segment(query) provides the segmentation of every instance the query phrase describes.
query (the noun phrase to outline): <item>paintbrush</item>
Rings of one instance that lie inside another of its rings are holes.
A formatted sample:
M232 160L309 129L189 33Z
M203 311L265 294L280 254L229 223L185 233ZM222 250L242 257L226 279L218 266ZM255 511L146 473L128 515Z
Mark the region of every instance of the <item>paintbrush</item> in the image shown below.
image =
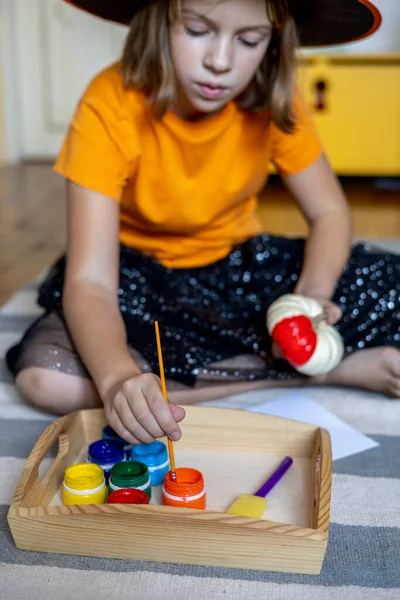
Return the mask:
M248 494L243 494L231 505L227 511L228 514L232 514L254 518L261 518L265 511L267 506L267 501L265 497L281 479L293 463L293 459L287 456L268 479L254 495Z
M155 321L155 326L157 345L158 355L160 374L161 383L162 387L162 392L165 400L168 404L168 399L165 378L162 353L158 321ZM168 452L169 456L170 463L171 479L176 483L176 468L175 463L173 442L167 437Z

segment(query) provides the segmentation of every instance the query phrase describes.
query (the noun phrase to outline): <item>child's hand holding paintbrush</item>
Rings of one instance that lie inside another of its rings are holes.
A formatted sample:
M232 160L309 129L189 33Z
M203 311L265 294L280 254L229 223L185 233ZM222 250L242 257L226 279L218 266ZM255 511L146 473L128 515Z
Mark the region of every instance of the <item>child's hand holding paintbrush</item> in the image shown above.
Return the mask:
M158 378L155 373L137 373L112 384L102 395L106 417L109 424L119 436L130 444L151 443L156 439L166 436L170 439L176 441L180 439L181 433L178 423L184 419L185 411L182 407L166 402L165 380L162 384L163 369L161 369L162 377Z

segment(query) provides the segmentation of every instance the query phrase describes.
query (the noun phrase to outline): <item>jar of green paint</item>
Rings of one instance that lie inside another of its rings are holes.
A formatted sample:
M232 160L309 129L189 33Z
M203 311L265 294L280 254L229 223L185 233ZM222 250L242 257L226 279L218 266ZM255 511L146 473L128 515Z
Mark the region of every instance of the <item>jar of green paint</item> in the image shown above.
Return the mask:
M142 490L147 494L150 501L151 497L151 482L148 467L144 464L138 461L127 461L115 464L111 470L109 482L109 489L110 493L116 490L131 488Z

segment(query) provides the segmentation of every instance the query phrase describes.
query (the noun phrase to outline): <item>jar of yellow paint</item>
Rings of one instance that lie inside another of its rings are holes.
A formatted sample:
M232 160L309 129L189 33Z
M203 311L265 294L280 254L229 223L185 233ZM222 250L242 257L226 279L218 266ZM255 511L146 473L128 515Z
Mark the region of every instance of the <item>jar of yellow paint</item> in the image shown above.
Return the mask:
M107 497L107 491L103 469L98 464L85 463L72 465L65 470L63 486L62 490L63 504L68 505L101 504L106 503Z

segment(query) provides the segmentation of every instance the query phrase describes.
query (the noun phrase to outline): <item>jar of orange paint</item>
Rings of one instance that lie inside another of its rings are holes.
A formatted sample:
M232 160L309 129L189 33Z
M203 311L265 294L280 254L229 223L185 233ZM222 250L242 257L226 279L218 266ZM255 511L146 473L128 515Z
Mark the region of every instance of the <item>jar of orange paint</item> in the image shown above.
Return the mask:
M164 505L170 506L199 509L204 510L206 507L206 493L203 476L201 472L195 469L189 468L177 468L175 472L176 474L176 482L171 478L171 471L168 472L164 480L162 497Z

